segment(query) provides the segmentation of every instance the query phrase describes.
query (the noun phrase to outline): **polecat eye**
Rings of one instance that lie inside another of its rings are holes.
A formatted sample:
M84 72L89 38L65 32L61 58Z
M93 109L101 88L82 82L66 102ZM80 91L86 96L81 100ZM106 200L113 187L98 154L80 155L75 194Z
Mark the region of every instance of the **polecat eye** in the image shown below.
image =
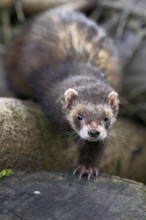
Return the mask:
M108 115L105 115L104 120L106 122L109 120Z
M83 119L83 115L81 113L79 114L78 114L77 118L78 120L82 120Z

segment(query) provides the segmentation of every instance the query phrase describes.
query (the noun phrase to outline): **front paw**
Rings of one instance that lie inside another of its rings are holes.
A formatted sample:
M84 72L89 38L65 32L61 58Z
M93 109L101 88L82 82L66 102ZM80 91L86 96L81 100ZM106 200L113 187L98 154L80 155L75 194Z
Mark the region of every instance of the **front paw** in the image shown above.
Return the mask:
M79 164L77 168L74 170L73 175L77 173L79 173L79 179L83 178L82 177L82 176L87 175L88 176L88 180L90 180L91 177L96 176L97 178L98 174L98 169L95 167L91 166L87 166L80 164Z

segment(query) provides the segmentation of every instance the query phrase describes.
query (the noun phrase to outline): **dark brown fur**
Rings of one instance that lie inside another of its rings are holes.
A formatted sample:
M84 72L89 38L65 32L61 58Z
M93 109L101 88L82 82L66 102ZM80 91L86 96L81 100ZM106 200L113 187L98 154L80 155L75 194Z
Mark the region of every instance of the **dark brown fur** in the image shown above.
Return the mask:
M80 127L80 124L74 118L78 113L79 115L78 103L81 103L83 110L86 104L103 105L106 103L109 104L108 95L113 90L112 85L116 90L119 86L120 72L118 59L114 48L110 40L106 36L102 29L98 27L95 23L89 20L79 13L56 9L44 13L37 17L25 27L23 31L18 36L13 39L13 43L8 48L6 56L6 67L9 79L15 90L23 96L32 97L38 100L42 105L44 109L52 118L63 126L70 126L73 130L75 125ZM79 163L86 167L87 169L84 173L89 173L88 167L92 167L95 166L97 159L96 152L103 148L103 144L100 142L93 143L88 141L82 141L81 153L79 157ZM95 119L98 125L106 113L101 108L101 112L91 109L91 111L86 110L86 124ZM64 93L68 88L72 88L78 91L78 98L74 95L69 101L67 109L65 106ZM112 113L109 112L109 118L111 121L113 116L116 117L118 109L118 104L114 107L110 107ZM79 168L76 172L84 170ZM95 173L93 169L92 174Z

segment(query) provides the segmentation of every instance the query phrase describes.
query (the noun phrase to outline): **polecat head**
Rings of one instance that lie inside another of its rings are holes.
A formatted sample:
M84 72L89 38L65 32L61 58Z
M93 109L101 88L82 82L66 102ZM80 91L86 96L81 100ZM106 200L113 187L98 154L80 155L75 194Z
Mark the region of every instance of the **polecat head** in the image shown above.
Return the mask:
M64 96L65 94L65 106L66 116L71 126L77 133L82 139L90 141L96 141L105 139L107 136L107 132L115 120L118 112L118 106L119 102L117 93L114 91L110 91L108 94L98 94L97 97L98 100L94 103L95 98L95 94L93 100L92 99L92 94L90 95L90 99L89 97L85 98L80 97L77 90L71 88L67 90L66 90Z

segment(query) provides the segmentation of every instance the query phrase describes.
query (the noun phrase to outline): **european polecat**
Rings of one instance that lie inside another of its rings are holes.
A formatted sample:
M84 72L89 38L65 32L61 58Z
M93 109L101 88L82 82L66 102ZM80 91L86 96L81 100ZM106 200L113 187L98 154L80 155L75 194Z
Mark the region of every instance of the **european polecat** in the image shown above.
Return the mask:
M106 35L105 32L92 21L87 19L82 13L60 9L54 9L43 13L32 20L21 32L18 36L14 38L7 51L6 60L6 66L9 78L15 90L22 95L34 98L41 103L44 110L51 118L61 126L69 128L81 139L79 143L79 160L77 168L73 173L79 173L80 178L87 173L89 180L91 176L98 175L98 171L97 166L104 148L109 129L114 122L118 112L118 105L119 103L117 91L113 90L118 88L120 75L119 64L115 50L111 41Z

